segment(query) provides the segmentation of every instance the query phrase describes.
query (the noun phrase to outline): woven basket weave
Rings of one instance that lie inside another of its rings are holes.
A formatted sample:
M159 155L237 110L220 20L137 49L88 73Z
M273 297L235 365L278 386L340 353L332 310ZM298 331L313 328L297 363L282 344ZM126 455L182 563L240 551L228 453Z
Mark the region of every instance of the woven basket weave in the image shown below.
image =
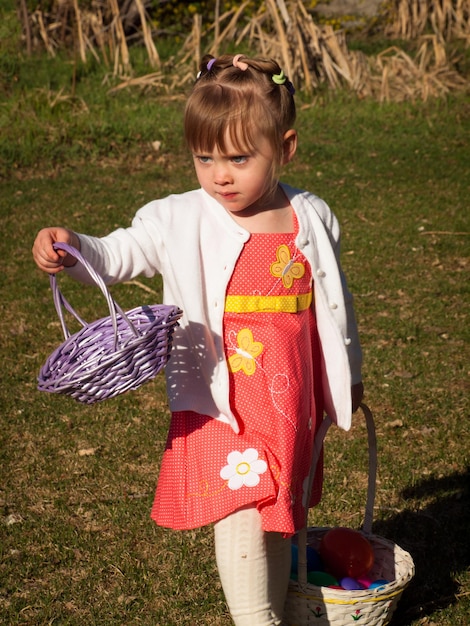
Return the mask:
M103 280L79 251L64 243L55 243L53 248L64 250L76 258L86 269L96 285L101 289L109 308L109 316L88 324L76 313L60 291L55 275L50 276L54 303L62 328L65 340L48 358L40 371L38 379L38 390L68 395L80 402L90 404L113 397L138 387L155 377L165 365L170 356L173 332L183 312L175 306L161 304L137 307L125 313L113 299ZM65 321L63 308L72 314L84 328L71 336Z
M361 408L366 419L368 433L369 455L369 470L367 500L364 522L362 531L372 545L375 558L373 567L368 577L374 580L383 579L390 582L378 588L355 591L348 591L313 585L307 582L307 546L318 549L323 535L331 528L306 528L298 534L298 581L291 580L285 608L284 623L288 626L348 626L359 623L365 626L383 626L389 623L403 591L414 575L414 564L410 554L392 542L371 533L375 494L377 459L375 429L373 418L368 407L362 403ZM311 487L323 440L331 423L327 417L321 426L315 441L314 456L309 481Z

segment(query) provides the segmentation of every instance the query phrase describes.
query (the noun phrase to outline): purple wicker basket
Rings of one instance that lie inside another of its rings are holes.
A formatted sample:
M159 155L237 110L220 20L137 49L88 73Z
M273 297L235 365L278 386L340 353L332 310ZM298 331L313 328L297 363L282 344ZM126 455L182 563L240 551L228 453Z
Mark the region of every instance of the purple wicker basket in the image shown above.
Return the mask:
M76 258L86 269L96 285L100 288L108 304L110 315L88 324L78 315L60 291L55 274L50 276L54 303L62 328L65 340L47 359L38 376L38 390L68 395L80 402L90 404L107 399L137 388L157 375L169 360L172 343L172 336L182 312L178 307L170 305L146 305L124 312L114 300L101 277L78 250L64 243L55 243L53 248L64 250ZM83 328L71 336L65 321L63 308L73 315Z

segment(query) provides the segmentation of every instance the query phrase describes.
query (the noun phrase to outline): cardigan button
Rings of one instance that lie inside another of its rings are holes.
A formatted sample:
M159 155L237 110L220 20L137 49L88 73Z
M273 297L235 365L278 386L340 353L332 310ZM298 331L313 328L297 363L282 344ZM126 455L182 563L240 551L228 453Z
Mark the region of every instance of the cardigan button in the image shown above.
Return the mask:
M333 302L331 302L329 306L330 306L330 309L334 310L338 308L338 307L337 303Z
M326 275L325 271L321 269L317 269L316 273L318 277L325 277Z
M347 337L345 337L344 342L345 345L347 346L351 344L351 338Z

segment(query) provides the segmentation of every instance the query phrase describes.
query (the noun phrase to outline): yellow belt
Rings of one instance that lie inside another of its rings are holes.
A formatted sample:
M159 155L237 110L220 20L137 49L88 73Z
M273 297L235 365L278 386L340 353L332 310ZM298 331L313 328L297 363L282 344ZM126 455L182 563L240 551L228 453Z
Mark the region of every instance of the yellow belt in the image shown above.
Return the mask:
M241 295L227 295L225 301L225 311L234 313L271 312L277 312L296 313L309 308L312 302L312 291L307 293L296 295L273 296Z

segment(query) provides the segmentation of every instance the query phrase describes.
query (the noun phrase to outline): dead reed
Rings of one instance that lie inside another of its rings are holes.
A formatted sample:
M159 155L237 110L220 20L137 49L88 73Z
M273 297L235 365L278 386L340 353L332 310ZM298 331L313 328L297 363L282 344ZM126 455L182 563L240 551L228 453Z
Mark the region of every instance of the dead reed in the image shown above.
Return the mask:
M334 89L347 88L362 97L372 97L382 101L423 100L468 87L466 82L456 69L455 59L448 57L446 42L456 39L470 40L470 0L394 0L386 15L384 31L387 37L417 40L417 51L413 56L394 46L373 57L348 48L346 33L315 22L302 0L266 0L255 15L246 21L247 0L229 11L221 13L219 0L215 4L215 22L205 26L202 16L195 14L193 25L176 58L171 60L172 71L169 79L161 62L143 0L125 3L134 10L132 15L124 14L117 0L96 0L86 9L79 9L78 0L60 0L55 16L46 16L38 9L29 15L24 30L28 50L41 43L51 56L62 45L73 45L81 61L85 63L89 55L113 68L113 74L121 80L117 88L136 86L146 89L155 87L169 91L193 81L203 50L216 56L224 51L227 42L244 43L260 55L277 58L296 86L310 94L322 86ZM135 77L131 65L125 27L130 21L146 49L152 72L144 76Z
M408 40L415 39L426 33L431 32L447 41L454 39L463 39L470 44L470 0L392 0L388 7L385 34L391 38Z

